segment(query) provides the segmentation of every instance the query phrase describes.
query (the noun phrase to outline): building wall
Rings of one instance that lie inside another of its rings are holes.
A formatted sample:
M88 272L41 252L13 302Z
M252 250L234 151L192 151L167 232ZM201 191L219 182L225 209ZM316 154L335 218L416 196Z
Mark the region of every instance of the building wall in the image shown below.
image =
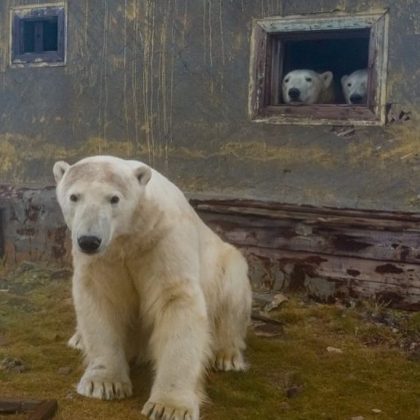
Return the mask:
M420 2L416 0L393 1L385 0L201 0L162 0L86 1L68 0L68 44L67 65L63 67L12 69L8 66L9 42L9 10L12 6L39 2L23 0L0 1L0 183L21 186L44 187L52 184L51 167L56 159L65 159L71 162L90 154L110 154L144 160L166 174L185 190L197 194L273 200L286 203L322 206L418 211L420 207L420 158L418 154L420 107L420 52ZM388 92L387 96L394 113L409 112L410 120L381 127L356 128L354 134L347 137L338 135L341 130L328 127L282 126L251 123L247 113L251 19L269 16L341 11L358 12L384 9L390 7L390 38Z

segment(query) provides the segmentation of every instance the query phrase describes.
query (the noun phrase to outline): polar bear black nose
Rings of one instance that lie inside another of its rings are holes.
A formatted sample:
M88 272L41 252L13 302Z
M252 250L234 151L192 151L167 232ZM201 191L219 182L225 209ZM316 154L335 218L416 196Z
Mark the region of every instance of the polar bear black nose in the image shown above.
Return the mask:
M363 102L364 99L362 95L356 94L354 94L350 96L350 99L351 103L355 104L359 104Z
M292 88L290 89L289 89L288 93L290 98L293 99L298 99L300 95L300 90L296 88Z
M98 250L101 243L101 239L95 236L82 236L78 238L78 244L81 250L86 253L91 254L95 253Z

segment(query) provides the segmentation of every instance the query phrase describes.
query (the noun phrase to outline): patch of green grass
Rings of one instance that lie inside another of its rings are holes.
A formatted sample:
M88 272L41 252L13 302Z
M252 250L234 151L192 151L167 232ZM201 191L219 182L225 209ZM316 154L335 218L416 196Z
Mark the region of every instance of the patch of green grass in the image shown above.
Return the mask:
M420 337L420 315L390 310L384 306L368 303L349 308L337 305L324 305L308 301L304 302L297 295L269 315L284 322L284 336L274 338L261 338L250 329L247 354L251 369L245 373L209 373L207 383L208 401L203 408L203 416L206 420L347 419L360 415L367 419L420 419L420 362L409 360L407 346ZM74 388L82 372L82 359L78 353L65 346L74 329L74 317L71 300L69 275L57 275L57 269L34 266L26 266L6 276L9 292L0 292L0 335L6 339L6 345L0 345L0 360L8 356L20 359L29 369L22 373L0 371L0 396L15 398L56 398L59 402L58 419L139 419L142 405L147 399L151 384L151 372L146 368L135 368L132 373L135 396L124 401L106 402L79 397ZM66 375L59 374L58 369L70 366L71 372ZM328 345L339 348L343 353L327 352ZM381 414L375 414L371 409L381 409Z

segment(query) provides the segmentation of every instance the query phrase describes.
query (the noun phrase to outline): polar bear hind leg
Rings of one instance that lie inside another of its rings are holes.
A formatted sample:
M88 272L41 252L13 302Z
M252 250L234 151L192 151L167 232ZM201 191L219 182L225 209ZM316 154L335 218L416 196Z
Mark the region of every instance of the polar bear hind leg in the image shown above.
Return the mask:
M248 268L246 260L239 251L229 245L223 258L221 285L221 298L215 314L214 325L214 353L213 366L216 370L229 371L231 370L236 371L246 370L247 366L244 360L242 352L245 348L245 339L250 320L252 300L252 294L248 277Z

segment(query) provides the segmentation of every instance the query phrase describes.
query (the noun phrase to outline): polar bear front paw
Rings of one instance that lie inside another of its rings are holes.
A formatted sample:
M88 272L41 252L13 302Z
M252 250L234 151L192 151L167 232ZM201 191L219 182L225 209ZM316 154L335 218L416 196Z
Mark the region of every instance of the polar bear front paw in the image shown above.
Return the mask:
M177 406L160 401L153 402L149 400L144 406L141 412L147 419L152 420L199 420L198 408L194 410L190 408L185 407Z
M118 378L106 375L106 373L96 374L97 373L86 372L81 379L77 387L77 392L81 395L92 398L96 398L106 400L121 399L132 396L132 386L129 379Z
M215 370L224 371L243 371L247 369L248 365L244 362L243 357L240 351L218 351L215 356L213 365Z

